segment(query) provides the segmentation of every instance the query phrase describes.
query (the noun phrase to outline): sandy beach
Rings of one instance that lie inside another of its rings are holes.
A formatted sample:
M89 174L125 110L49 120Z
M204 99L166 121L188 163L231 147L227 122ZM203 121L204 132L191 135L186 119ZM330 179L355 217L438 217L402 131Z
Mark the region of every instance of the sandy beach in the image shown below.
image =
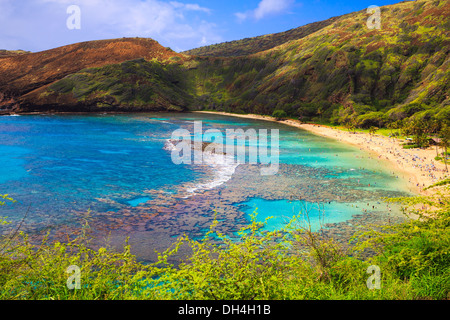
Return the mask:
M425 195L431 194L431 192L423 189L449 176L445 169L445 165L438 161L434 160L436 153L435 148L431 147L426 149L403 149L401 145L403 140L397 139L375 134L375 135L360 132L354 133L329 127L322 125L302 123L293 119L278 121L274 117L251 114L244 115L221 112L197 111L203 113L218 114L244 118L271 121L276 121L294 127L306 130L314 134L335 139L339 141L357 146L362 150L370 152L372 156L382 160L405 179L408 180L409 186L411 191Z

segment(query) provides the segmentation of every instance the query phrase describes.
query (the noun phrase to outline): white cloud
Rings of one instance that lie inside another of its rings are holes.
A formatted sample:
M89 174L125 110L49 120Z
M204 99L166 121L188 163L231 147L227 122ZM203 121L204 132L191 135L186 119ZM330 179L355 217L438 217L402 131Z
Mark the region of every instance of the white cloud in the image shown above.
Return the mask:
M268 16L281 14L287 12L292 6L295 0L261 0L256 9L244 12L238 12L234 14L240 22L241 22L247 19L252 18L256 20L259 20Z
M211 13L211 9L199 6L198 4L186 4L175 1L170 2L170 4L175 8L180 8L192 11L201 11L207 13Z
M23 1L11 0L0 0L0 49L16 49L20 48L33 51L38 51L81 41L111 38L130 37L151 37L165 46L169 46L175 50L180 51L189 49L204 43L210 44L222 41L215 24L204 21L203 16L211 14L211 10L194 3L183 3L176 1L167 2L160 0L27 0ZM67 30L66 21L69 16L66 12L67 6L75 4L81 8L81 30Z
M250 12L246 13L237 12L236 14L235 12L235 15L240 22L241 20L241 22L247 19L250 14Z

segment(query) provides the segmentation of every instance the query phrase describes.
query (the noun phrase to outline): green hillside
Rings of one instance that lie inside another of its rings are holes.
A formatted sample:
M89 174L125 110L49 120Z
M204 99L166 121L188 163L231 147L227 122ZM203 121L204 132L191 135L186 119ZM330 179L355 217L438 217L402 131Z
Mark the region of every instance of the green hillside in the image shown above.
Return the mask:
M244 56L267 50L283 44L289 41L301 39L331 24L341 17L334 17L327 20L316 22L280 33L271 34L227 42L193 49L183 52L184 53L190 55L216 57L229 57Z
M129 110L158 110L158 106L175 110L213 110L243 113L271 114L275 110L284 110L288 116L301 118L308 121L329 121L343 124L351 122L360 127L383 126L404 118L441 119L450 120L449 89L449 55L450 5L448 0L427 1L405 2L385 7L381 9L382 28L370 30L365 24L370 15L363 11L339 17L334 22L307 36L255 54L238 57L202 57L196 56L174 57L169 63L142 59L117 65L84 70L53 84L42 94L32 96L35 105L48 98L58 96L54 101L63 101L69 96L84 105L93 105L92 111L125 107Z
M370 30L366 27L367 13L361 12L343 17L334 23L303 39L292 41L265 52L245 57L226 60L211 60L202 64L196 72L199 100L197 107L236 112L271 114L275 109L284 110L289 115L310 120L323 118L340 122L350 117L357 117L359 126L383 125L387 122L412 116L450 118L449 93L449 1L424 1L402 3L382 8L382 30Z
M183 76L183 68L177 64L163 64L155 61L149 62L144 59L137 59L119 64L96 68L85 69L75 74L70 75L50 86L49 91L45 95L51 95L55 93L62 95L69 95L80 103L90 108L105 111L113 110L132 111L186 111L188 106L193 103L193 98L187 92L186 80Z

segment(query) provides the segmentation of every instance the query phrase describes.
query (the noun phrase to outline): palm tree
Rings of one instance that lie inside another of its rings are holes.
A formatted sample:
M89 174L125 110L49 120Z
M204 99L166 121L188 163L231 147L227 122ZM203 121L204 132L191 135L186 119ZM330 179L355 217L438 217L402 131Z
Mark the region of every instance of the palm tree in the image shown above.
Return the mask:
M443 154L444 161L446 168L447 173L448 171L447 159L448 153L448 149L450 146L450 126L449 126L446 124L444 124L440 132L440 139L441 137L440 145L443 149L444 153Z
M429 125L426 121L418 119L414 119L404 124L402 131L403 135L408 136L408 135L412 135L414 140L414 144L418 146L417 147L421 148L428 145L427 144L428 140L427 141L428 135Z
M379 129L378 127L372 126L369 128L369 133L370 135L374 135Z
M322 123L322 118L323 112L322 107L319 107L317 111L318 116L319 114L320 119L320 123Z
M437 120L432 120L430 124L430 133L434 134L432 135L436 137L437 137L439 133L439 129L441 125L439 121ZM438 144L439 144L436 140L436 154L437 158L439 156L438 151Z
M389 122L386 126L390 131L390 137L393 137L393 129L395 129L395 123L393 122Z
M347 129L353 133L353 134L356 133L357 125L357 121L355 116L352 116L347 119L344 125Z

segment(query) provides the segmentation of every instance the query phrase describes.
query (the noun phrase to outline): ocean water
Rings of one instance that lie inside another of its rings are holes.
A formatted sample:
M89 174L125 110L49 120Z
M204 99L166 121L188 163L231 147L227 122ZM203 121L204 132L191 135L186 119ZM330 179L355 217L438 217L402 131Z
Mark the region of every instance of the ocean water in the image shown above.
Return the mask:
M24 218L23 229L35 234L51 230L56 236L75 231L87 218L98 239L105 239L118 246L128 236L136 253L142 260L151 261L155 258L154 250L164 250L180 235L187 234L193 237L202 237L216 217L221 223L222 231L232 235L249 221L251 213L257 209L259 220L273 215L266 227L269 231L282 228L293 214L297 214L306 208L310 208L310 220L315 229L325 220L331 222L344 221L364 212L355 203L378 203L382 197L408 195L407 183L400 179L385 165L357 148L276 123L208 114L143 114L97 115L32 115L0 118L0 194L9 194L18 202L0 208L0 215L5 216L16 225ZM173 131L181 128L193 132L195 121L202 121L203 130L216 129L224 132L228 128L278 129L280 133L280 169L275 176L260 176L260 165L238 164L229 158L210 154L202 164L174 164L171 158L170 140ZM4 227L1 231L5 234L9 230Z

